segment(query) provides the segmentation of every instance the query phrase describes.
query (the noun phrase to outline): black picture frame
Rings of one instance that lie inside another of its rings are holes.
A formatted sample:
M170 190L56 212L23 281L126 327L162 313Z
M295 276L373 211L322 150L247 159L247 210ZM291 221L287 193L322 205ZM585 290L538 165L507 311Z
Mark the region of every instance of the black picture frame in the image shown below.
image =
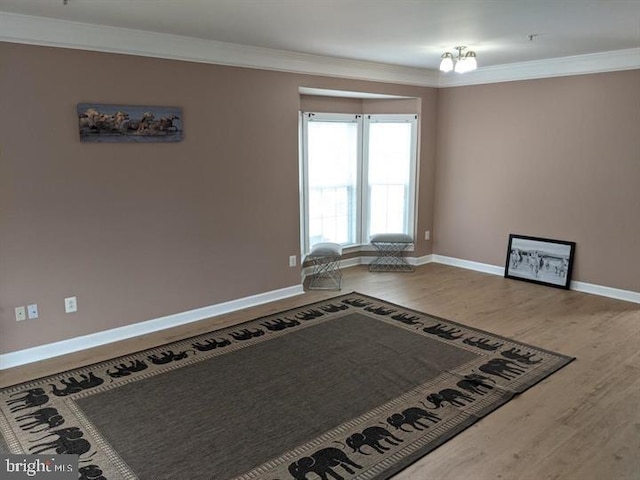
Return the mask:
M570 287L576 244L575 242L520 235L510 233L507 252L504 277L568 290Z

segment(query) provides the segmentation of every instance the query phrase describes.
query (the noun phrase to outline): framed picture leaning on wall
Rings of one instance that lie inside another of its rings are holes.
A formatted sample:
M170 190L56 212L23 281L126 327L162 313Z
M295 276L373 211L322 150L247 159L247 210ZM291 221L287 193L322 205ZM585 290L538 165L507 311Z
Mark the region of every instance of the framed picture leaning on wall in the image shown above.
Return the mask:
M510 234L504 276L508 278L546 285L569 290L576 244L573 242Z

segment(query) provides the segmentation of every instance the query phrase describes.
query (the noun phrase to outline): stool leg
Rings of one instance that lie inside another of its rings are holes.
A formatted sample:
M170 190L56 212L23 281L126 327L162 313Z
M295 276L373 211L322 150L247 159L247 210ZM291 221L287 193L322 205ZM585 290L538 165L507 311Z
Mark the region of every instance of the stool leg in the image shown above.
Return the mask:
M378 255L370 265L369 270L373 272L380 271L403 271L408 272L413 271L413 267L408 263L402 253L407 249L409 245L408 243L393 242L372 242L377 251Z
M325 257L314 257L313 260L312 272L309 284L308 289L340 290L342 283L342 273L340 267L340 261L341 257L337 256Z

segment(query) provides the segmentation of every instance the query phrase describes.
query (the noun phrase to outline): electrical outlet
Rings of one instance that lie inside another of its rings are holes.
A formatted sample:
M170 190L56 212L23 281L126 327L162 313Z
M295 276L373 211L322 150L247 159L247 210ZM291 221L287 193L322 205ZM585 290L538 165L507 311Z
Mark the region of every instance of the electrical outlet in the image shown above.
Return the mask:
M36 304L31 304L27 306L27 310L28 318L31 319L37 319L39 315L38 310L38 305Z
M295 255L293 255L289 257L289 266L291 267L295 267L297 264L297 256Z
M425 240L430 240L430 231L425 231Z
M24 306L20 306L15 308L15 315L16 321L21 321L26 320L26 310Z
M78 308L77 303L77 299L74 295L74 297L68 297L64 299L65 307L65 313L72 313L77 312Z

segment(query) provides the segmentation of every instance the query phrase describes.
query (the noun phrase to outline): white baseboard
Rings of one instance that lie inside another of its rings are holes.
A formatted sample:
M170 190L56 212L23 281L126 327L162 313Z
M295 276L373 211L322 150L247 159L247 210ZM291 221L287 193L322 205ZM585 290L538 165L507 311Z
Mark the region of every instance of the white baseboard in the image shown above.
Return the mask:
M466 260L434 254L433 256L433 262L436 263L444 264L467 269L501 276L504 275L504 267L497 266Z
M21 350L0 355L0 370L6 369L39 361L111 343L224 314L250 307L298 295L305 293L301 284L285 288L180 313L70 339ZM430 263L439 263L500 276L504 276L504 267L434 254L420 257L408 257L408 262L413 265L422 265ZM640 304L640 292L636 292L576 281L571 281L571 290L593 294ZM370 263L374 257L354 257L341 262L341 268L347 268L358 265ZM307 268L302 271L303 277L311 270Z
M570 288L576 291L593 294L640 304L640 292L629 291L605 286L576 281L571 281Z
M640 304L640 292L631 291L577 281L571 281L570 285L570 289L576 291L593 294ZM434 263L439 263L496 275L504 276L504 266L498 266L449 257L440 255L432 255Z
M301 284L290 287L263 293L167 316L91 334L0 355L0 370L6 369L79 351L178 326L266 303L298 295L305 293Z

